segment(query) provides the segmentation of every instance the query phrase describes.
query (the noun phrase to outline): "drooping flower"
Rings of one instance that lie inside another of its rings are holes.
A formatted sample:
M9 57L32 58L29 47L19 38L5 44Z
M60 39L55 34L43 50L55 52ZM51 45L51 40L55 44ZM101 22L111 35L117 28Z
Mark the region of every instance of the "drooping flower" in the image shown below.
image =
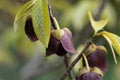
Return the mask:
M74 53L72 54L76 53L76 51L73 44L72 38L72 34L70 30L66 28L63 29L55 30L50 31L52 32L51 33L49 44L47 49L46 47L46 56L48 56L55 53L56 54L59 56L63 56L67 53L69 52L70 53Z
M76 51L73 44L72 38L72 34L70 30L66 28L63 29L55 30L51 30L50 38L48 48L46 48L46 56L48 56L55 53L60 56L62 56L66 54L67 52L75 54L73 53L76 53ZM29 39L33 42L37 41L38 39L34 31L33 26L32 19L30 18L29 17L26 21L25 28L25 32Z
M102 80L103 74L101 70L97 67L90 68L90 70L86 70L88 69L85 67L81 69L80 69L77 75L76 80Z
M90 67L96 67L100 68L103 72L104 74L106 72L108 68L107 55L107 51L105 47L101 46L97 46L93 44L92 44L85 53L86 57L87 57L88 63Z

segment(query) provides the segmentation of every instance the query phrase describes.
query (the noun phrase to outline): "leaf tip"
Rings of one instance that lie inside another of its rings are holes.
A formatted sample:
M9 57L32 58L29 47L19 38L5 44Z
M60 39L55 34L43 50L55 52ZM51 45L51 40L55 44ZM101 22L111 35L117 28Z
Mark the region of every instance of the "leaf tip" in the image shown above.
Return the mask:
M93 19L91 11L88 11L88 16L91 23L92 23Z

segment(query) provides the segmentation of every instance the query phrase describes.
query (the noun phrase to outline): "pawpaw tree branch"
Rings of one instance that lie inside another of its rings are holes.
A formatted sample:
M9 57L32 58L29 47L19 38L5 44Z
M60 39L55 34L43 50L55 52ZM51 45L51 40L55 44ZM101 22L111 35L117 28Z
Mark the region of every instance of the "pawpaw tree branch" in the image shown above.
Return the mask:
M82 56L82 55L85 51L91 44L92 42L92 38L86 45L82 51L78 56L72 63L64 73L60 79L60 80L64 80L65 78L68 74L73 68L78 61L79 61ZM94 17L96 20L99 19L100 16L105 7L109 0L102 0L102 1L99 8L98 9ZM78 39L79 37L77 35L81 34L79 33L81 32L77 32L76 36L74 38L77 40L80 40ZM88 22L85 26L86 28L86 26L90 26L90 22ZM81 31L85 33L86 33L90 32L86 30L88 32ZM82 42L81 40L81 44L84 40L84 38ZM85 37L86 37L86 36L85 35ZM88 37L88 36L87 35L87 37ZM76 42L76 41L75 40L75 42Z
M65 78L73 68L77 62L81 59L82 55L89 47L92 43L92 38L86 45L79 55L78 56L72 63L64 73L60 79L60 80L64 80Z
M83 43L85 43L83 42L87 39L85 38L89 38L89 35L92 35L93 29L92 30L91 25L89 21L83 26L83 30L82 28L81 30L76 32L74 36L73 35L74 42L75 44L74 44L76 47L80 44ZM98 20L100 17L104 9L109 1L110 0L102 0L100 5L95 12L93 16L95 20ZM81 34L82 35L86 34L86 36L78 36ZM79 42L79 44L78 43L75 43L75 42ZM86 29L86 27L87 27L87 28ZM88 32L88 30L89 30L89 31Z
M70 64L69 63L69 55L67 53L64 57L64 63L66 67L66 70L68 68ZM73 80L72 74L71 70L68 74L69 79L72 80Z

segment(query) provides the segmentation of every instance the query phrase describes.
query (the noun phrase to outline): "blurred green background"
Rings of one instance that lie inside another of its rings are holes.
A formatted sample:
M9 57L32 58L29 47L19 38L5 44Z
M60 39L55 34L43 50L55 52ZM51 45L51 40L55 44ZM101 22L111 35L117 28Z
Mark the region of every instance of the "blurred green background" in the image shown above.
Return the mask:
M15 16L17 12L24 3L28 1L29 0L0 0L0 80L58 80L65 70L65 67L63 61L63 57L61 58L55 55L49 56L50 57L45 57L45 50L40 42L38 42L32 43L27 37L24 32L24 30L15 32L13 28L13 24ZM88 18L87 13L89 10L92 11L95 16L96 19L103 18L108 18L109 20L108 24L105 29L112 32L118 34L116 35L120 35L120 0L49 0L50 3L52 7L53 12L59 23L61 28L66 27L67 27L72 31L73 35L73 39L75 46L75 48L81 50L84 43L88 40L89 40L93 33L93 31L88 22ZM96 39L95 43L98 44L102 44L106 46L108 50L109 54L108 53L109 68L106 74L105 75L103 80L120 80L120 75L119 77L120 71L120 57L116 54L118 60L118 64L115 64L109 47L106 43L104 39L100 38ZM67 77L66 80L70 80Z

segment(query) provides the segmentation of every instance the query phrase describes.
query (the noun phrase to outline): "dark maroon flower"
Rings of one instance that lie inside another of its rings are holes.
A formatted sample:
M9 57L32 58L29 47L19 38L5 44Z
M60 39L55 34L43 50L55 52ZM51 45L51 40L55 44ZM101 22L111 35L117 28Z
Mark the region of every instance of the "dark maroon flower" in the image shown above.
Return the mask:
M85 67L81 69L80 70L77 75L76 80L102 80L102 76L103 76L102 72L99 68L95 67L90 69L90 71L86 69L88 68Z
M80 76L79 78L78 76L76 80L102 80L101 76L93 72L87 72L89 73L85 73L85 74Z
M48 56L55 53L60 56L64 56L67 52L75 54L73 53L76 53L76 49L75 51L72 40L72 34L70 30L66 28L63 29L57 30L55 30L51 31L50 41L49 42L48 48L46 50L46 56Z
M33 27L32 20L33 19L29 18L26 20L25 27L25 32L29 39L33 42L37 41L38 39L35 33Z
M101 46L95 46L94 44L92 45L91 45L87 52L86 54L85 52L88 62L89 66L92 67L99 67L103 72L104 74L106 72L108 68L107 55L107 49L106 51L105 47Z

